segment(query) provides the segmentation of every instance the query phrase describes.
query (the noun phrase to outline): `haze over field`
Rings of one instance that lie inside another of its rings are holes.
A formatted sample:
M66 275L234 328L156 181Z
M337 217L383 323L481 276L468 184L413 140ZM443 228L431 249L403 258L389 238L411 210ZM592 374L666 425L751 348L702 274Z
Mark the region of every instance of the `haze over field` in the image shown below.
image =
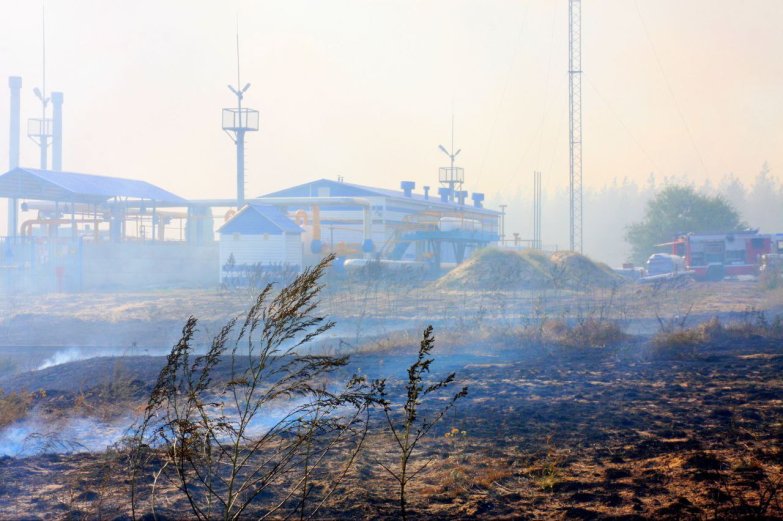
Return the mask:
M316 178L344 176L350 182L395 188L403 178L431 185L444 161L436 145L448 142L453 108L467 189L487 192L489 205L511 202L509 229L529 236L528 213L516 208L512 194L528 197L533 169L544 171L544 192L551 198L568 183L567 56L567 3L548 0L470 2L466 1L206 2L116 2L48 0L47 9L47 89L65 93L64 169L149 180L186 197L231 197L234 189L234 148L220 129L220 109L234 101L225 84L236 81L235 34L238 14L243 81L252 82L246 104L261 111L261 132L247 138L247 194L257 195ZM748 186L767 160L774 177L783 166L783 62L775 58L783 45L782 2L604 0L585 3L583 18L584 178L586 189L599 190L618 179L644 186L650 174L716 184L731 172ZM41 85L41 3L2 0L0 74L23 76L23 119L40 114L31 88ZM597 238L601 211L588 204L584 210L587 253L601 255L606 248ZM568 215L558 208L543 220L546 242L566 244ZM24 139L21 164L37 165L36 146ZM6 148L8 127L0 124L0 151ZM0 121L8 121L8 102L0 103Z

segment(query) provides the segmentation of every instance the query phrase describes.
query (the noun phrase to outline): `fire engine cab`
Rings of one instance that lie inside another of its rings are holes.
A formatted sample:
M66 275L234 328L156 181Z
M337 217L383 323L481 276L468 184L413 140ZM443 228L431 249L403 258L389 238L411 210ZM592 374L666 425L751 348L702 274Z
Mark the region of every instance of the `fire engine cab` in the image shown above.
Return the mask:
M673 254L684 257L686 269L692 271L695 278L703 280L720 280L727 276L750 275L757 275L760 259L763 254L771 253L778 249L779 244L783 247L783 241L773 240L773 236L752 231L723 234L690 234L678 236L671 244Z

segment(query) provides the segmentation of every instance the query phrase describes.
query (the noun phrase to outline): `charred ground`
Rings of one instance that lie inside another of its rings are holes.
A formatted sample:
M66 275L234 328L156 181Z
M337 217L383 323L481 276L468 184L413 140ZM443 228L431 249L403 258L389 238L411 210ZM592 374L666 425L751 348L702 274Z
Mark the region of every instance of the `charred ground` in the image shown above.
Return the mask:
M456 372L460 383L471 390L427 441L422 457L434 459L411 488L410 505L417 517L435 518L628 519L779 519L783 514L783 395L781 333L774 322L775 294L759 292L753 283L726 283L718 285L692 285L682 295L659 288L656 301L649 300L651 289L634 287L589 296L551 293L484 295L483 326L444 320L436 328L435 372ZM64 435L30 439L31 452L0 460L0 518L110 519L127 517L128 483L117 449L79 453L79 446ZM136 356L89 358L30 372L9 370L0 385L5 392L27 397L23 415L54 424L80 418L99 419L91 428L105 428L108 437L142 405L164 357ZM348 333L369 323L377 329L373 337L331 339L319 348L357 351L342 377L358 371L371 378L387 377L397 395L418 335L417 329L400 327L378 332L377 308L361 314L361 300L343 307ZM391 441L376 424L358 461L320 515L325 518L396 517L392 482L377 463L387 456ZM589 347L561 341L587 321L620 323L627 332ZM186 519L187 506L174 489L163 489L159 501L160 518ZM431 302L460 303L460 293L433 295ZM383 305L401 314L420 303L387 302ZM669 337L653 336L666 325ZM722 316L718 323L707 320L716 313Z

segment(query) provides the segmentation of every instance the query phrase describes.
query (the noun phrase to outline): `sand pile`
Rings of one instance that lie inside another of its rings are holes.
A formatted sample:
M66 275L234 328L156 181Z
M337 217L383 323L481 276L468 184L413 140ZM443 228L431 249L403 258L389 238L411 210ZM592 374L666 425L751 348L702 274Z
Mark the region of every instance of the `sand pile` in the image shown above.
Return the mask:
M565 287L575 288L590 287L610 287L620 283L625 280L604 263L596 262L581 254L567 251L552 253L550 259L557 268L557 276L561 277Z
M551 287L579 288L592 287L605 287L622 282L623 279L604 264L594 262L582 255L571 252L558 252L550 254L534 250L511 251L494 248L487 248L477 252L468 260L438 280L436 284L438 288L489 290L508 290L535 289Z

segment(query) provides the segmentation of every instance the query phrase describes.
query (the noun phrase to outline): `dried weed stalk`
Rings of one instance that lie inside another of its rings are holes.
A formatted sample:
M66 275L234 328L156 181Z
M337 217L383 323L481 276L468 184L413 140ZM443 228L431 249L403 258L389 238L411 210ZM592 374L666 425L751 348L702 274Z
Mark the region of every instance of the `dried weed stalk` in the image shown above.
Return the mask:
M379 401L384 413L387 425L399 450L399 463L395 465L380 464L399 484L399 506L402 519L407 519L407 503L406 486L428 466L432 458L414 468L413 464L419 443L455 404L458 399L467 396L468 390L465 386L429 418L420 416L420 408L424 400L431 394L450 385L456 379L453 372L445 378L430 384L424 381L424 375L429 372L433 359L430 355L434 345L433 327L429 325L424 331L416 361L407 369L406 398L401 411L389 401L384 380L375 383Z
M331 255L273 295L273 285L266 285L247 314L226 324L213 340L205 355L193 357L193 345L198 323L192 316L184 326L181 340L174 346L151 394L141 424L136 429L130 454L132 511L136 518L142 475L146 475L154 510L155 487L172 484L184 495L195 518L234 520L249 515L261 519L272 516L311 518L329 498L352 463L365 438L371 397L363 379L354 377L338 391L328 381L335 371L347 365L347 357L300 355L296 350L334 326L316 313L321 277L332 259Z

